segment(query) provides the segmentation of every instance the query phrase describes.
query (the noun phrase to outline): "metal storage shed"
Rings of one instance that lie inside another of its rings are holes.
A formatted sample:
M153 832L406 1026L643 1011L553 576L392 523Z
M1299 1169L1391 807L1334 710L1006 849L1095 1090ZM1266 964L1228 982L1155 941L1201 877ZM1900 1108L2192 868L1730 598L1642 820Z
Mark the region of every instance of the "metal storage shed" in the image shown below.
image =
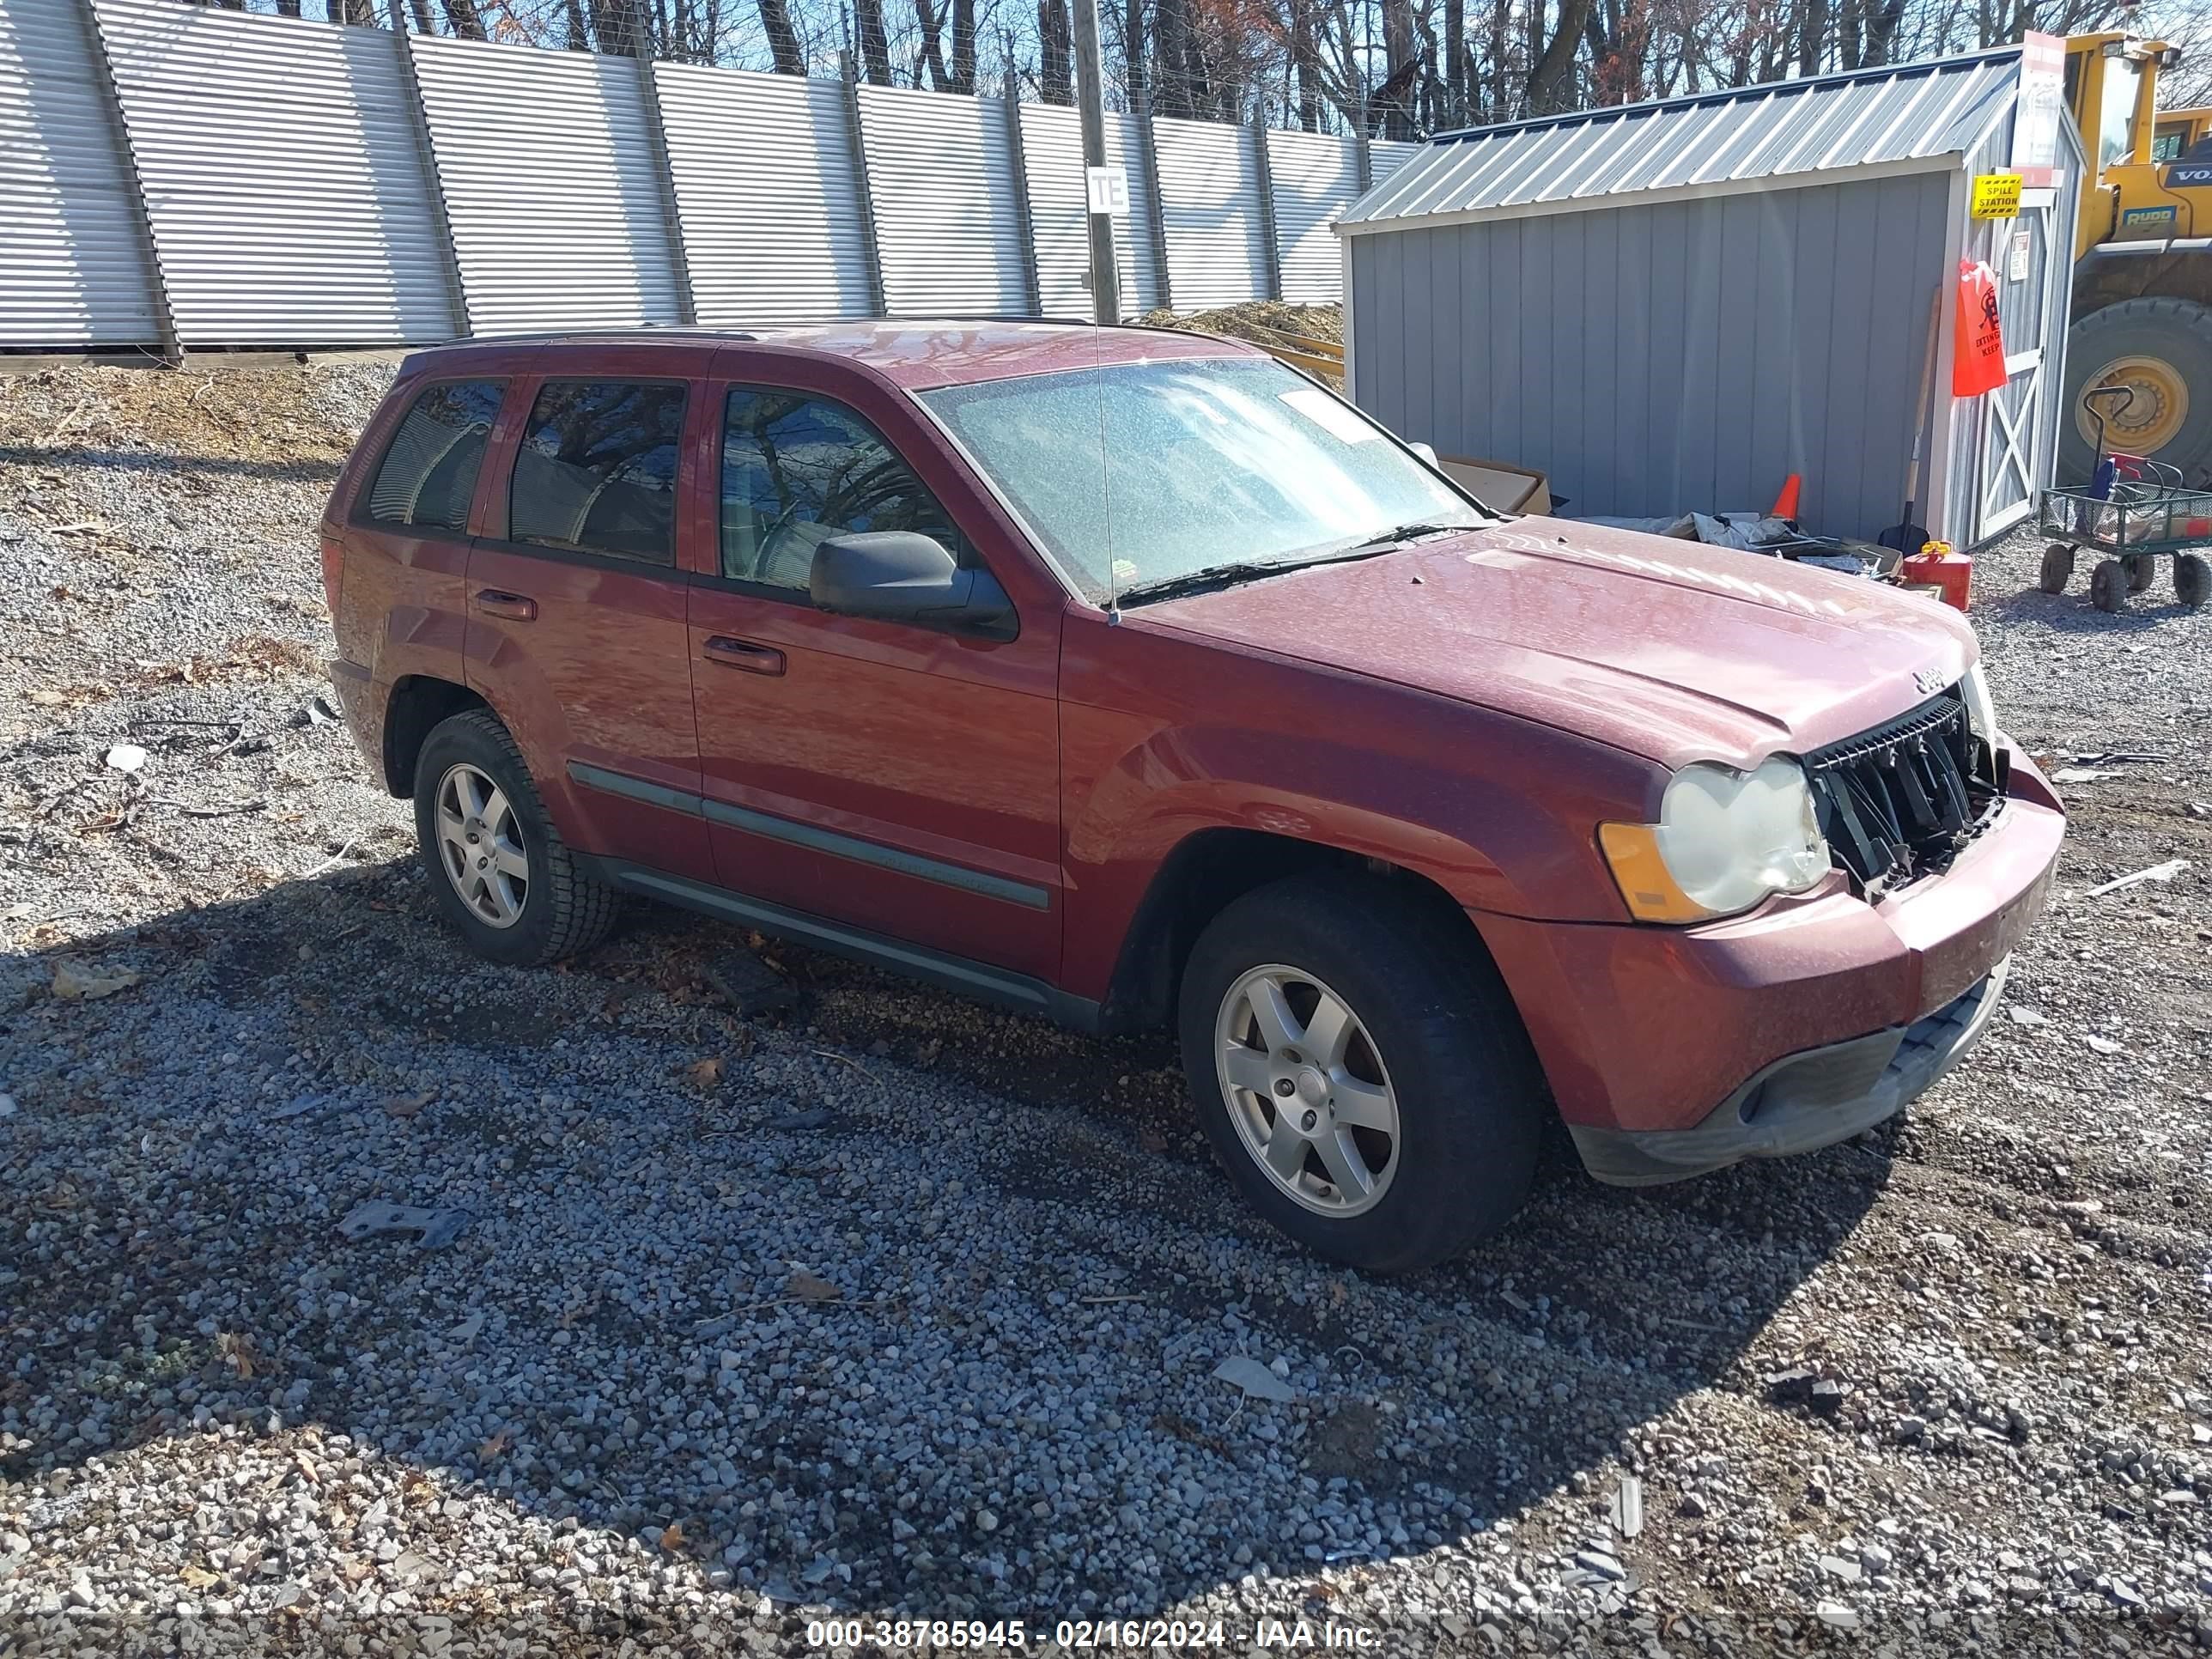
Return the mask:
M1401 434L1451 454L1542 468L1571 514L1632 516L1766 507L1790 472L1803 474L1802 522L1820 533L1871 537L1900 514L1933 311L1939 331L1919 514L1934 535L1966 547L2019 523L2054 465L2081 144L2060 106L2053 186L2024 191L2017 219L1972 219L1972 179L2008 167L2022 97L2039 100L2048 132L2051 89L2024 83L2017 46L1957 58L1858 71L1443 135L1343 216L1349 384L1355 401ZM2008 382L1978 399L1949 395L1957 268L1962 257L1984 259L1997 274Z

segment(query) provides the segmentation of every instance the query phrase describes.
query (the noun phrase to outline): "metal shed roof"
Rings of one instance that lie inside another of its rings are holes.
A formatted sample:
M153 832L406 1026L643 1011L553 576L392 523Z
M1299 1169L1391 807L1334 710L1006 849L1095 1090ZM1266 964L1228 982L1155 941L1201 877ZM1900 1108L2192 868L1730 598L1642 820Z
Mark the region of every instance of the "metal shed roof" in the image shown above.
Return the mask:
M1859 70L1442 134L1346 212L1339 222L1342 234L1356 234L1436 218L1561 211L1654 192L1755 188L1765 181L1816 182L1806 174L1907 166L1967 152L2008 106L2018 81L2021 48L2015 46L1954 58Z

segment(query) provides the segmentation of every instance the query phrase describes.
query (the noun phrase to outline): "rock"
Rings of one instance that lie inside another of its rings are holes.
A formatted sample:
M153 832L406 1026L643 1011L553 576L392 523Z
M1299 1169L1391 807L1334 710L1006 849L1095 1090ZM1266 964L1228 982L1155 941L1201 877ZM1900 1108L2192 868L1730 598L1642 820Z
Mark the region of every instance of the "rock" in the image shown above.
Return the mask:
M1847 1583L1858 1583L1862 1576L1862 1570L1859 1562L1831 1553L1820 1558L1819 1565L1823 1572Z
M1832 1629L1844 1632L1856 1632L1863 1626L1858 1614L1845 1604L1832 1601L1822 1601L1816 1605L1815 1616L1820 1623Z
M1583 1549L1574 1553L1572 1559L1575 1565L1607 1581L1617 1582L1625 1580L1628 1577L1627 1569L1617 1559L1608 1553L1590 1549Z
M1771 1374L1765 1379L1771 1398L1778 1402L1787 1403L1803 1401L1810 1397L1819 1374L1809 1367L1797 1366Z
M1832 1417L1839 1411L1848 1389L1841 1379L1822 1378L1813 1384L1810 1400L1811 1407L1816 1414Z
M103 756L103 764L110 769L128 775L138 773L145 765L149 758L148 750L132 743L119 743L110 747Z
M1926 1433L1927 1423L1921 1417L1907 1414L1898 1419L1893 1429L1894 1438L1900 1443L1910 1443L1919 1441Z
M1613 1526L1626 1538L1633 1539L1640 1534L1644 1522L1642 1482L1636 1475L1629 1474L1624 1476L1609 1504L1609 1517Z
M1212 1376L1238 1388L1249 1397L1286 1402L1297 1397L1297 1390L1255 1358L1243 1355L1234 1355L1223 1360L1213 1370Z
M798 1004L798 990L792 981L769 967L757 953L742 949L728 951L706 967L703 973L708 983L740 1018L750 1018L763 1014L789 1010Z
M1676 1511L1680 1515L1691 1518L1701 1518L1708 1513L1708 1507L1705 1499L1693 1492L1683 1494Z

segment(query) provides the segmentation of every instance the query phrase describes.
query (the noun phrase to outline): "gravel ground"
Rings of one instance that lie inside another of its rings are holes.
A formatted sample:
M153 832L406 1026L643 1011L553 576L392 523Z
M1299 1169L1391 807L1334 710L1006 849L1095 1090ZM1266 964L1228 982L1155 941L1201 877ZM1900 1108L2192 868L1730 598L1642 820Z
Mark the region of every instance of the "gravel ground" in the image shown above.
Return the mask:
M1509 1234L1449 1269L1382 1282L1321 1267L1246 1218L1207 1160L1165 1042L1094 1043L795 949L765 949L799 994L790 1013L739 1019L708 981L734 933L641 908L613 941L563 971L507 971L469 958L435 919L406 820L313 702L325 627L311 526L331 473L389 368L354 364L207 375L84 369L0 381L0 1651L516 1653L802 1651L823 1615L1027 1621L1182 1618L1232 1652L1358 1631L1371 1652L2162 1653L2212 1647L2212 623L2154 593L2124 618L2032 592L2032 545L1984 560L1977 611L2006 723L2034 752L2108 775L2082 784L2056 909L2020 957L2008 1010L1972 1060L1894 1125L1820 1155L1638 1194L1597 1188L1559 1156ZM338 1222L366 1200L465 1209L451 1243L340 1236ZM2100 883L2177 857L2191 868L2098 897ZM1255 1395L1213 1374L1237 1355L1264 1366Z

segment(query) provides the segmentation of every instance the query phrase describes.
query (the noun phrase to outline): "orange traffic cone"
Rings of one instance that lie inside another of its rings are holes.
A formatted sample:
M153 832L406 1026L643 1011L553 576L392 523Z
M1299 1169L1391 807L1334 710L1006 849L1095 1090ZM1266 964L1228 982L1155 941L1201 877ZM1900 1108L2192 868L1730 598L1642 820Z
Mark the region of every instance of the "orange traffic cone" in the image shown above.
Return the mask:
M1802 478L1798 473L1792 472L1788 477L1768 515L1771 518L1794 521L1798 517Z

